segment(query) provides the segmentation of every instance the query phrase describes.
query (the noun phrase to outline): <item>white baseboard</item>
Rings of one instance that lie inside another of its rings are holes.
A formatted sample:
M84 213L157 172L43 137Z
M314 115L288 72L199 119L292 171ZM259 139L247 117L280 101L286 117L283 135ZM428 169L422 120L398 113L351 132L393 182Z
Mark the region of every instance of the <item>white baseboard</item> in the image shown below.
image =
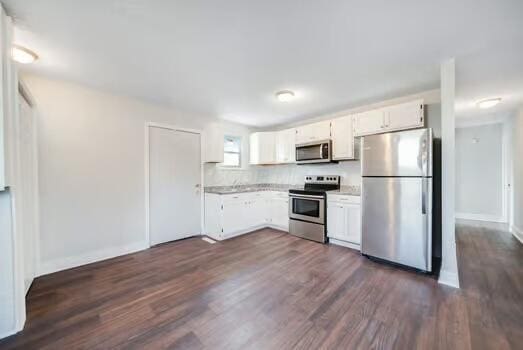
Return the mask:
M37 276L41 276L60 271L88 264L136 252L149 248L148 242L137 242L121 247L114 247L86 253L81 255L68 257L45 262L41 263L37 272Z
M457 273L443 270L441 270L439 274L439 276L438 283L442 284L456 288L459 288L459 278Z
M523 230L515 226L512 226L511 229L511 231L514 237L519 240L519 242L523 244Z
M19 332L20 331L17 331L13 329L14 330L11 330L0 333L0 339L2 339L10 336L15 334Z
M504 218L499 216L482 214L459 213L458 213L455 214L456 219L483 221L501 223L505 223L508 221Z
M221 238L219 234L218 234L207 232L204 234L215 240L220 241L226 240L232 238L242 235L246 234L262 229L266 228L270 228L286 232L288 232L288 228L270 224L262 224L264 225L260 225L243 230L233 232L226 234L225 234Z
M333 238L329 238L329 243L332 244L345 247L359 251L361 250L360 247L360 245L344 241Z

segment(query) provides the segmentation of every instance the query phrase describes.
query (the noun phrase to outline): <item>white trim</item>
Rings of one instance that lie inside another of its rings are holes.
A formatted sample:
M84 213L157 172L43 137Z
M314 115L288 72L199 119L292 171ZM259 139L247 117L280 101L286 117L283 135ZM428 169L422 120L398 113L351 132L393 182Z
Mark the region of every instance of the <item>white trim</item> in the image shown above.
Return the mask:
M79 255L47 261L40 266L40 270L37 272L37 276L41 276L60 271L80 266L105 260L140 251L148 248L148 243L144 241L142 242L137 242L121 247L113 247L90 252Z
M519 240L520 243L523 244L523 230L515 226L511 226L511 232L514 237Z
M441 270L439 274L439 276L438 283L442 284L456 288L459 288L459 281L458 274L457 274L453 272Z
M355 244L353 243L340 240L333 238L329 238L329 243L334 245L346 247L352 249L359 251L361 251L360 246L359 244Z
M470 220L479 221L483 221L501 223L505 223L508 221L504 218L505 217L492 215L484 214L461 213L460 213L456 213L456 219Z
M0 333L0 340L2 340L4 338L8 337L17 333L21 331L23 329L17 329L19 330L14 329L12 329L3 333Z
M483 117L475 118L470 118L466 117L456 118L456 128L466 128L482 126L496 124L501 124L505 123L509 118L505 115L493 114L495 115L488 115Z
M458 264L456 252L455 223L455 196L456 188L455 143L455 58L442 61L440 72L441 102L441 177L442 195L442 254L441 269L448 272L442 274L447 277L442 279L443 283L459 286L458 273Z
M203 131L198 129L183 128L168 124L145 121L144 155L145 191L145 240L149 248L151 246L150 239L150 184L149 161L150 144L149 135L149 128L154 127L196 134L200 135L200 235L204 235L204 174L203 149L204 143L203 138Z
M221 238L219 234L214 234L209 232L205 232L205 236L206 235L217 241L221 241L230 239L239 236L246 234L252 233L256 231L269 228L284 232L288 232L287 228L276 225L268 224L262 224L256 226L232 232L226 233L221 233Z

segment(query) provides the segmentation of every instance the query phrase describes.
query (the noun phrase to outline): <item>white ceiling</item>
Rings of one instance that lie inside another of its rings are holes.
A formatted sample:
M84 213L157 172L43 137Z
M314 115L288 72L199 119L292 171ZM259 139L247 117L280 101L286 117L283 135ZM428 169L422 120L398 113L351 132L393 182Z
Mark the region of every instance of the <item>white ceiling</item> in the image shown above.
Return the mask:
M17 42L37 52L41 60L25 69L50 76L74 81L105 90L145 99L194 113L221 118L255 126L283 124L306 117L439 87L439 62L450 57L457 58L458 112L468 117L478 112L474 105L478 99L501 95L505 100L499 108L510 108L523 103L523 0L424 0L359 0L225 0L221 1L187 0L4 0L8 13L15 17ZM274 92L285 89L294 90L299 97L291 103L280 103L274 97Z

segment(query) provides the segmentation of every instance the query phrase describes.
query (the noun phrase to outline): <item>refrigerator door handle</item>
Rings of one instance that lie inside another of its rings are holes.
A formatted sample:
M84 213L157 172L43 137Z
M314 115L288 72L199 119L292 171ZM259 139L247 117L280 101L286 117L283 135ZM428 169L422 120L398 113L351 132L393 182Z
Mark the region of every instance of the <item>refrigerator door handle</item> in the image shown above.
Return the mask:
M426 202L427 194L427 180L426 178L422 178L421 187L422 185L421 193L422 191L422 199L421 197L422 205L422 214L425 215L427 214Z

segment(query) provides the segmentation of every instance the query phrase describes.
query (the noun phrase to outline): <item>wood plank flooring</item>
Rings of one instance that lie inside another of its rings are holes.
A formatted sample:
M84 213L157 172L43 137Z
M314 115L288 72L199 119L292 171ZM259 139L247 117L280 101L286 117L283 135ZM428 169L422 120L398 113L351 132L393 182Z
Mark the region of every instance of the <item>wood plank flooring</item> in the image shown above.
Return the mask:
M462 290L441 286L434 278L370 261L351 249L319 244L267 229L211 245L198 238L162 245L145 251L38 278L28 294L28 319L24 331L0 342L0 349L162 349L371 349L515 349L523 345L523 247L510 234L494 228L490 229L463 224L458 226L458 250Z

